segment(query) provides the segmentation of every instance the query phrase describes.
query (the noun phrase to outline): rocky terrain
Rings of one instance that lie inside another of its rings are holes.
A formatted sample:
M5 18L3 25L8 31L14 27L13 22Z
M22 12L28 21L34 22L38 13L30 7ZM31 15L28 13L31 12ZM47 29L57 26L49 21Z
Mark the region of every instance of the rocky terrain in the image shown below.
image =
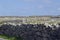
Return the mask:
M54 25L48 25L48 26L44 24L27 24L15 25L15 26L10 24L8 25L9 24L4 24L0 26L0 35L7 35L13 37L14 37L14 36L18 38L22 38L22 39L23 40L60 40L60 24L59 22L58 26ZM17 39L17 40L21 40L21 39Z
M14 39L14 40L60 40L60 33L59 30L60 30L60 16L28 16L26 17L26 16L0 16L0 35L10 36L9 37L16 37L17 39ZM13 39L12 40L13 40Z
M58 23L60 22L60 16L0 16L0 24L3 23L10 23L23 24L38 24L43 23L47 23L51 24Z

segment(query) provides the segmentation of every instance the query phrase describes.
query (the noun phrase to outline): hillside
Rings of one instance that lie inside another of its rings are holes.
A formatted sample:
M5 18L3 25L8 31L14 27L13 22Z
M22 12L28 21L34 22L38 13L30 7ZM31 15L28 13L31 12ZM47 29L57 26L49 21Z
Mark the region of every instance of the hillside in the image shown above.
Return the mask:
M12 40L60 40L60 30L59 32L60 28L60 16L26 16L28 17L24 16L0 16L0 37L1 39Z
M14 23L18 24L16 23L23 24L35 24L39 23L37 24L44 23L50 23L48 24L53 23L51 24L55 23L59 23L60 21L60 16L0 16L0 23Z

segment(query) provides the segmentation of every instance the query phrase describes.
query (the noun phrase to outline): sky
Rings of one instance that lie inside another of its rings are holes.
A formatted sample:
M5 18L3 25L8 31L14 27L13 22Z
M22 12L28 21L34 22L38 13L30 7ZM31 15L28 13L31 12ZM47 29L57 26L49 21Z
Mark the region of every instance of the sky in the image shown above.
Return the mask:
M60 0L0 0L0 16L30 16L37 15L35 16L46 15L60 15Z

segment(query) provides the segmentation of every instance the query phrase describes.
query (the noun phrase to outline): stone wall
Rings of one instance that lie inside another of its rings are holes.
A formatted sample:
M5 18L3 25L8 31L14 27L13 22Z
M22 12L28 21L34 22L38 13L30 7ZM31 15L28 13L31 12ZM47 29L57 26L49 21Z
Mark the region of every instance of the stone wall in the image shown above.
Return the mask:
M52 29L50 26L46 27L46 25L42 24L21 24L20 26L18 25L15 26L11 25L3 24L5 25L1 25L0 28L0 34L2 34L10 36L22 37L23 39L24 40L60 40L60 26L57 28L54 24ZM53 31L53 29L54 29L54 30Z

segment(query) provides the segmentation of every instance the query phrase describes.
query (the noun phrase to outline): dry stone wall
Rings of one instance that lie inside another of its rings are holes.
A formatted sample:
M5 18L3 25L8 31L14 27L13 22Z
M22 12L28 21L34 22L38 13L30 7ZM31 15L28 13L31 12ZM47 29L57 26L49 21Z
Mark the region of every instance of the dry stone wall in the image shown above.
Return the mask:
M46 27L46 25L42 24L21 24L20 26L18 25L15 26L11 25L3 24L5 25L1 25L0 28L0 34L11 36L22 37L23 39L24 40L60 40L60 25L58 28L54 25L53 24L54 31L50 26Z

